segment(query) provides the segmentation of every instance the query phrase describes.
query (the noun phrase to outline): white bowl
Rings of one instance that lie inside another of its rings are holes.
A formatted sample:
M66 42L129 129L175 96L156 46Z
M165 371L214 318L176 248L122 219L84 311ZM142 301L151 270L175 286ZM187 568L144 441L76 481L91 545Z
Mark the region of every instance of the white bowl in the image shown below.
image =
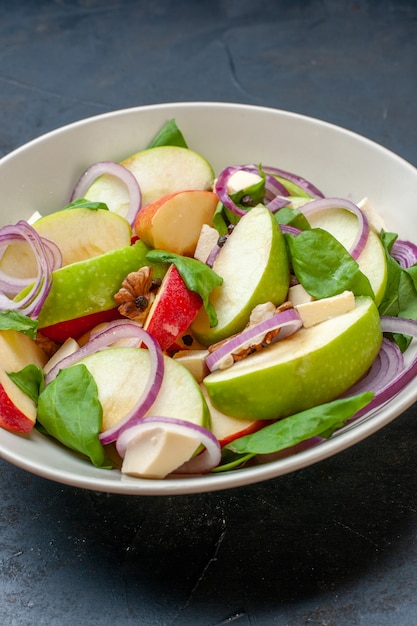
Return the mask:
M0 161L0 183L1 195L0 224L14 223L23 218L27 218L36 210L44 213L59 209L67 203L72 187L84 169L93 162L101 160L120 160L146 146L156 132L168 119L175 118L190 147L202 153L218 171L227 165L249 163L273 165L295 172L314 182L328 196L341 196L357 201L366 196L384 217L389 230L417 243L417 223L415 216L417 193L417 170L397 155L361 136L322 121L284 111L247 105L197 102L153 105L122 110L86 119L51 132L17 149ZM417 386L412 382L391 401L367 418L341 430L327 442L286 458L244 469L199 477L147 480L123 476L119 472L99 469L34 431L30 436L19 436L0 429L0 455L8 461L28 471L55 481L92 490L137 495L170 495L211 491L236 487L265 480L298 470L339 452L371 435L399 415L417 400Z

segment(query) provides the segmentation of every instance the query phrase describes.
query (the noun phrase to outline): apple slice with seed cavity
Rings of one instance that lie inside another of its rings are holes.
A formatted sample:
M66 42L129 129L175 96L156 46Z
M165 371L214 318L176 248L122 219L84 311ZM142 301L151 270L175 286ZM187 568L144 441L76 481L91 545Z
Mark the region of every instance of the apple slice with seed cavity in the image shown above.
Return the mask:
M371 298L363 297L357 299L353 310L308 328L303 328L293 335L266 348L232 365L229 369L211 373L203 381L213 406L224 413L236 417L250 419L278 419L331 400L348 390L368 369L378 353L382 339L380 319L376 305Z
M206 346L214 343L242 330L248 322L252 309L259 304L270 301L277 305L281 304L287 295L289 284L289 266L285 241L277 222L269 210L261 205L250 210L241 218L214 261L213 270L223 278L223 284L213 290L210 300L216 311L218 319L218 325L210 328L208 316L202 308L192 326L192 331L199 342Z
M176 146L160 146L137 152L120 163L131 171L137 179L141 190L143 207L164 195L177 191L190 190L206 190L210 188L214 178L214 173L212 167L202 155L190 149ZM116 178L104 174L95 181L84 195L88 200L105 202L112 211L123 214L123 206L129 204L126 186Z
M1 356L0 373L0 427L13 432L26 433L31 431L36 421L36 404L9 378L8 373L19 371L31 363L43 367L47 360L47 356L33 340L22 333L12 330L1 330L0 335L0 352Z

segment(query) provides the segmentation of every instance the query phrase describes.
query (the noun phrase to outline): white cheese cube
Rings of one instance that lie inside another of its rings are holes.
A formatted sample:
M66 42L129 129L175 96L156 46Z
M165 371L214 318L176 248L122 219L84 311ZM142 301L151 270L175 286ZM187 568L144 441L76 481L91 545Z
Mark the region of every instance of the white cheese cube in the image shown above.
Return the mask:
M308 328L328 319L348 312L355 307L355 301L354 294L350 291L345 291L342 293L334 296L300 304L294 307L298 312L302 320L304 327Z
M230 177L227 182L227 190L230 195L258 183L262 180L261 176L255 173L249 172L242 170L238 170L237 172L233 173Z
M217 243L219 236L218 230L206 224L203 224L200 233L197 243L194 255L194 258L204 263L206 262L208 257L210 253L213 248Z
M313 301L313 298L300 283L289 288L288 296L288 300L295 306L301 304L307 303Z
M174 354L173 358L183 365L193 376L198 383L201 383L205 376L210 373L205 360L209 353L208 350L198 350L181 350Z
M170 431L161 425L155 425L155 427L133 438L128 444L121 469L122 473L140 477L160 479L164 478L191 458L200 444L200 438L191 432L187 434Z

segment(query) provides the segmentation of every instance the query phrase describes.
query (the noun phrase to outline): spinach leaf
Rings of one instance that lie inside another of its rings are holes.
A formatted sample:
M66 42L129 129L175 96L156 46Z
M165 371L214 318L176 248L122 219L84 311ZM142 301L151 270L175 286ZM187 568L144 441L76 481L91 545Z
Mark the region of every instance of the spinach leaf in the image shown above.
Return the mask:
M277 211L274 215L276 220L279 224L289 225L300 230L309 230L311 227L306 217L301 211L296 208L290 207L283 207Z
M84 198L78 198L73 201L65 206L62 210L68 210L81 208L85 208L91 210L109 210L107 204L97 201L91 201Z
M293 269L297 278L311 296L318 298L323 298L332 296L347 290L351 291L357 296L369 296L374 298L374 294L368 278L361 271L357 263L338 240L324 229L316 228L300 232L297 236L287 233L285 235L289 250Z
M9 372L8 375L11 380L28 396L37 404L40 392L44 389L44 374L42 369L38 366L34 364L29 364L21 370L17 372Z
M342 426L352 417L372 400L374 394L370 392L366 392L354 396L335 400L303 411L273 423L254 433L242 437L228 444L225 448L240 455L270 454L293 446L308 439L319 435L329 437L334 431Z
M380 315L386 315L404 317L417 320L417 265L406 269L401 267L399 263L390 254L392 247L398 236L394 233L382 232L381 234L381 240L385 250L387 265L388 278L384 296L379 306Z
M14 310L2 310L0 313L0 330L14 330L22 333L33 339L37 338L36 337L38 326L38 321L30 318Z
M148 145L148 149L161 146L175 146L179 147L188 148L188 147L183 135L179 129L176 123L175 119L171 119L163 126Z
M47 433L68 447L87 456L95 466L109 468L111 464L106 457L103 447L98 438L102 422L102 408L99 400L96 382L83 363L59 371L58 376L39 394L37 418Z
M223 279L204 263L195 259L168 252L161 250L153 250L147 253L146 258L152 262L156 262L173 263L177 269L188 289L199 294L203 300L203 304L208 316L211 327L216 326L218 321L216 312L212 304L209 299L212 290L223 283Z

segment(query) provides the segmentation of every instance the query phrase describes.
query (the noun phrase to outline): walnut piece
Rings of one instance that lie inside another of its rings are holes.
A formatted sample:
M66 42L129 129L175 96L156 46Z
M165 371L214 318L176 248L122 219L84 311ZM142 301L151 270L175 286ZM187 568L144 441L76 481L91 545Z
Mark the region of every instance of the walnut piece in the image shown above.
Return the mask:
M260 351L265 347L270 344L279 333L281 329L275 329L266 333L262 339L255 344L248 342L244 344L234 352L225 356L220 365L220 369L226 369L234 364L234 362L241 361L251 354ZM249 321L245 328L242 332L255 325L265 320L269 319L274 315L283 311L293 308L292 302L286 301L277 307L271 302L264 303L259 305L252 310ZM210 353L229 341L234 337L238 336L242 333L237 333L208 347Z
M145 266L136 271L129 273L123 281L120 290L114 295L114 299L118 307L120 314L134 321L143 326L152 304L156 296L157 289L160 285L160 279L152 279L153 270L150 266Z

